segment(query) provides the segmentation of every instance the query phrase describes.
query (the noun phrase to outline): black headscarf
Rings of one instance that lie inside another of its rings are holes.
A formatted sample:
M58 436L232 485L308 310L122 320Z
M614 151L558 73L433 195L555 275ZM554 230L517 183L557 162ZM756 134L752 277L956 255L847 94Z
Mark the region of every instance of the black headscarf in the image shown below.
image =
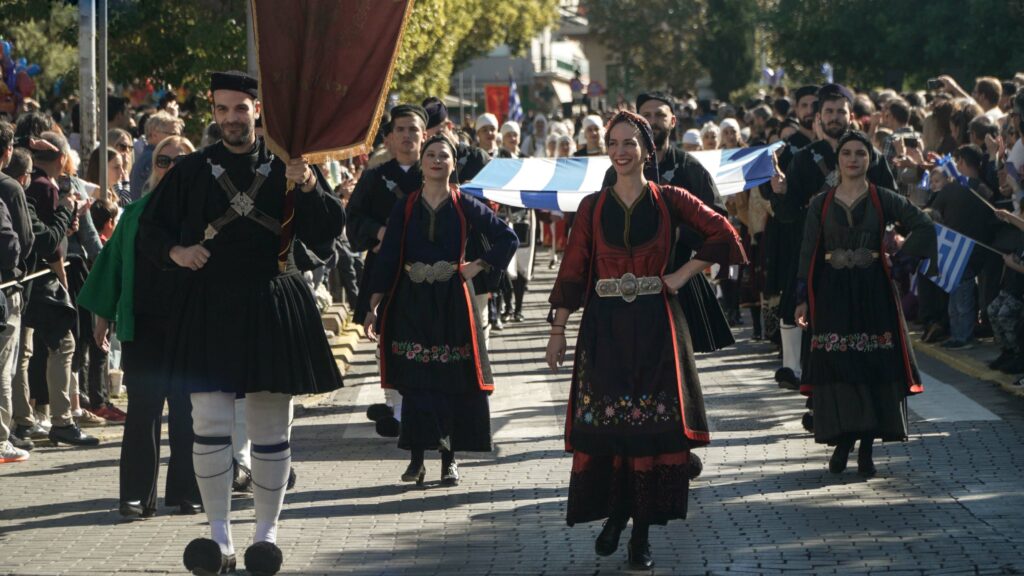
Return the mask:
M657 168L657 161L656 150L652 128L647 120L638 114L625 110L619 110L608 123L605 133L606 146L610 136L612 128L618 124L625 122L630 124L638 130L642 142L647 151L647 156L644 161L653 164L656 173L660 174Z
M872 143L865 133L858 130L849 130L840 137L836 150L837 156L846 143L853 141L857 141L862 143L867 148L869 155L869 167L875 163L875 150Z

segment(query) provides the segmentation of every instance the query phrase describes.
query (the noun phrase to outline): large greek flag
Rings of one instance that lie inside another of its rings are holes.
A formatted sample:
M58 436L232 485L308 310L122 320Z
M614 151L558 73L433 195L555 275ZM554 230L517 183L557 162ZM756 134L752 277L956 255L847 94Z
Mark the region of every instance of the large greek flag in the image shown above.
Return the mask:
M462 190L476 196L510 206L567 212L575 212L583 197L599 190L611 162L607 155L552 159L542 158L492 159L474 179L462 186ZM695 152L691 153L709 172L722 196L732 195L768 182L774 174L773 152L781 143L768 146Z
M976 243L971 239L939 224L935 224L938 243L938 263L939 275L928 278L948 293L952 292L960 284L969 260ZM923 273L929 267L929 260L924 260L921 265L920 272Z

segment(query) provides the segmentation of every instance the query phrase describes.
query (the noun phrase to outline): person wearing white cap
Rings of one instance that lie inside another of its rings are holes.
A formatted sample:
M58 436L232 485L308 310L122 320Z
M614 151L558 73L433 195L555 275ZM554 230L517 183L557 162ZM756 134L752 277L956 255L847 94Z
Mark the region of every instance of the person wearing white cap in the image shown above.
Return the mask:
M721 137L721 148L728 149L742 147L741 130L739 123L735 118L726 118L720 123Z
M547 117L543 114L537 113L533 120L532 132L523 138L522 153L525 156L547 158L546 147L548 128L548 122Z
M493 157L498 153L497 133L499 125L497 117L491 113L483 113L476 118L475 129L478 141L479 147Z
M582 122L582 130L584 138L584 145L576 151L575 156L584 156L605 155L606 151L604 140L604 125L601 117L597 115L587 115Z
M497 151L497 157L502 158L518 158L521 156L520 151L520 142L521 130L519 124L514 121L507 121L500 127L501 140L500 147Z
M701 133L696 129L689 129L683 134L682 141L682 146L684 150L688 152L701 151L702 149Z
M700 133L703 147L704 150L715 150L719 148L720 137L721 131L718 125L713 122L707 122L701 129Z

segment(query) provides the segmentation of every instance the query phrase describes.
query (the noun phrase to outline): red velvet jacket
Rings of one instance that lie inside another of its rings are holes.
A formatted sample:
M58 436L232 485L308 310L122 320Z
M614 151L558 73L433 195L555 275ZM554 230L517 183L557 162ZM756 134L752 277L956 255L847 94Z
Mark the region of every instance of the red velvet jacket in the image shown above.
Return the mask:
M680 187L650 185L650 190L661 211L660 229L654 240L628 250L608 244L602 236L600 222L594 221L611 193L610 187L584 198L578 209L560 270L549 300L553 307L574 311L584 306L597 279L606 278L617 278L628 272L638 276L662 276L674 270L667 270L678 224L685 224L703 235L705 240L693 258L725 265L747 263L739 236L728 220L708 207L699 199Z

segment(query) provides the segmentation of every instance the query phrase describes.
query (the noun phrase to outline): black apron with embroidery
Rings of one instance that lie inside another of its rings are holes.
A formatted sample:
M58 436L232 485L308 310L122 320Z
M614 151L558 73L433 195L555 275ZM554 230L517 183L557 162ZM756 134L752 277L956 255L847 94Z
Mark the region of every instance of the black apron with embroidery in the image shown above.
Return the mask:
M869 267L837 268L821 260L816 264L814 277L816 302L813 326L810 335L810 353L802 380L814 384L815 440L821 443L835 443L845 436L870 434L883 440L905 440L907 436L905 396L907 388L899 323L900 314L889 287L890 283L880 261L876 259ZM869 197L865 196L849 211L839 200L833 200L822 228L822 251L863 248L876 252L881 250L879 224Z

